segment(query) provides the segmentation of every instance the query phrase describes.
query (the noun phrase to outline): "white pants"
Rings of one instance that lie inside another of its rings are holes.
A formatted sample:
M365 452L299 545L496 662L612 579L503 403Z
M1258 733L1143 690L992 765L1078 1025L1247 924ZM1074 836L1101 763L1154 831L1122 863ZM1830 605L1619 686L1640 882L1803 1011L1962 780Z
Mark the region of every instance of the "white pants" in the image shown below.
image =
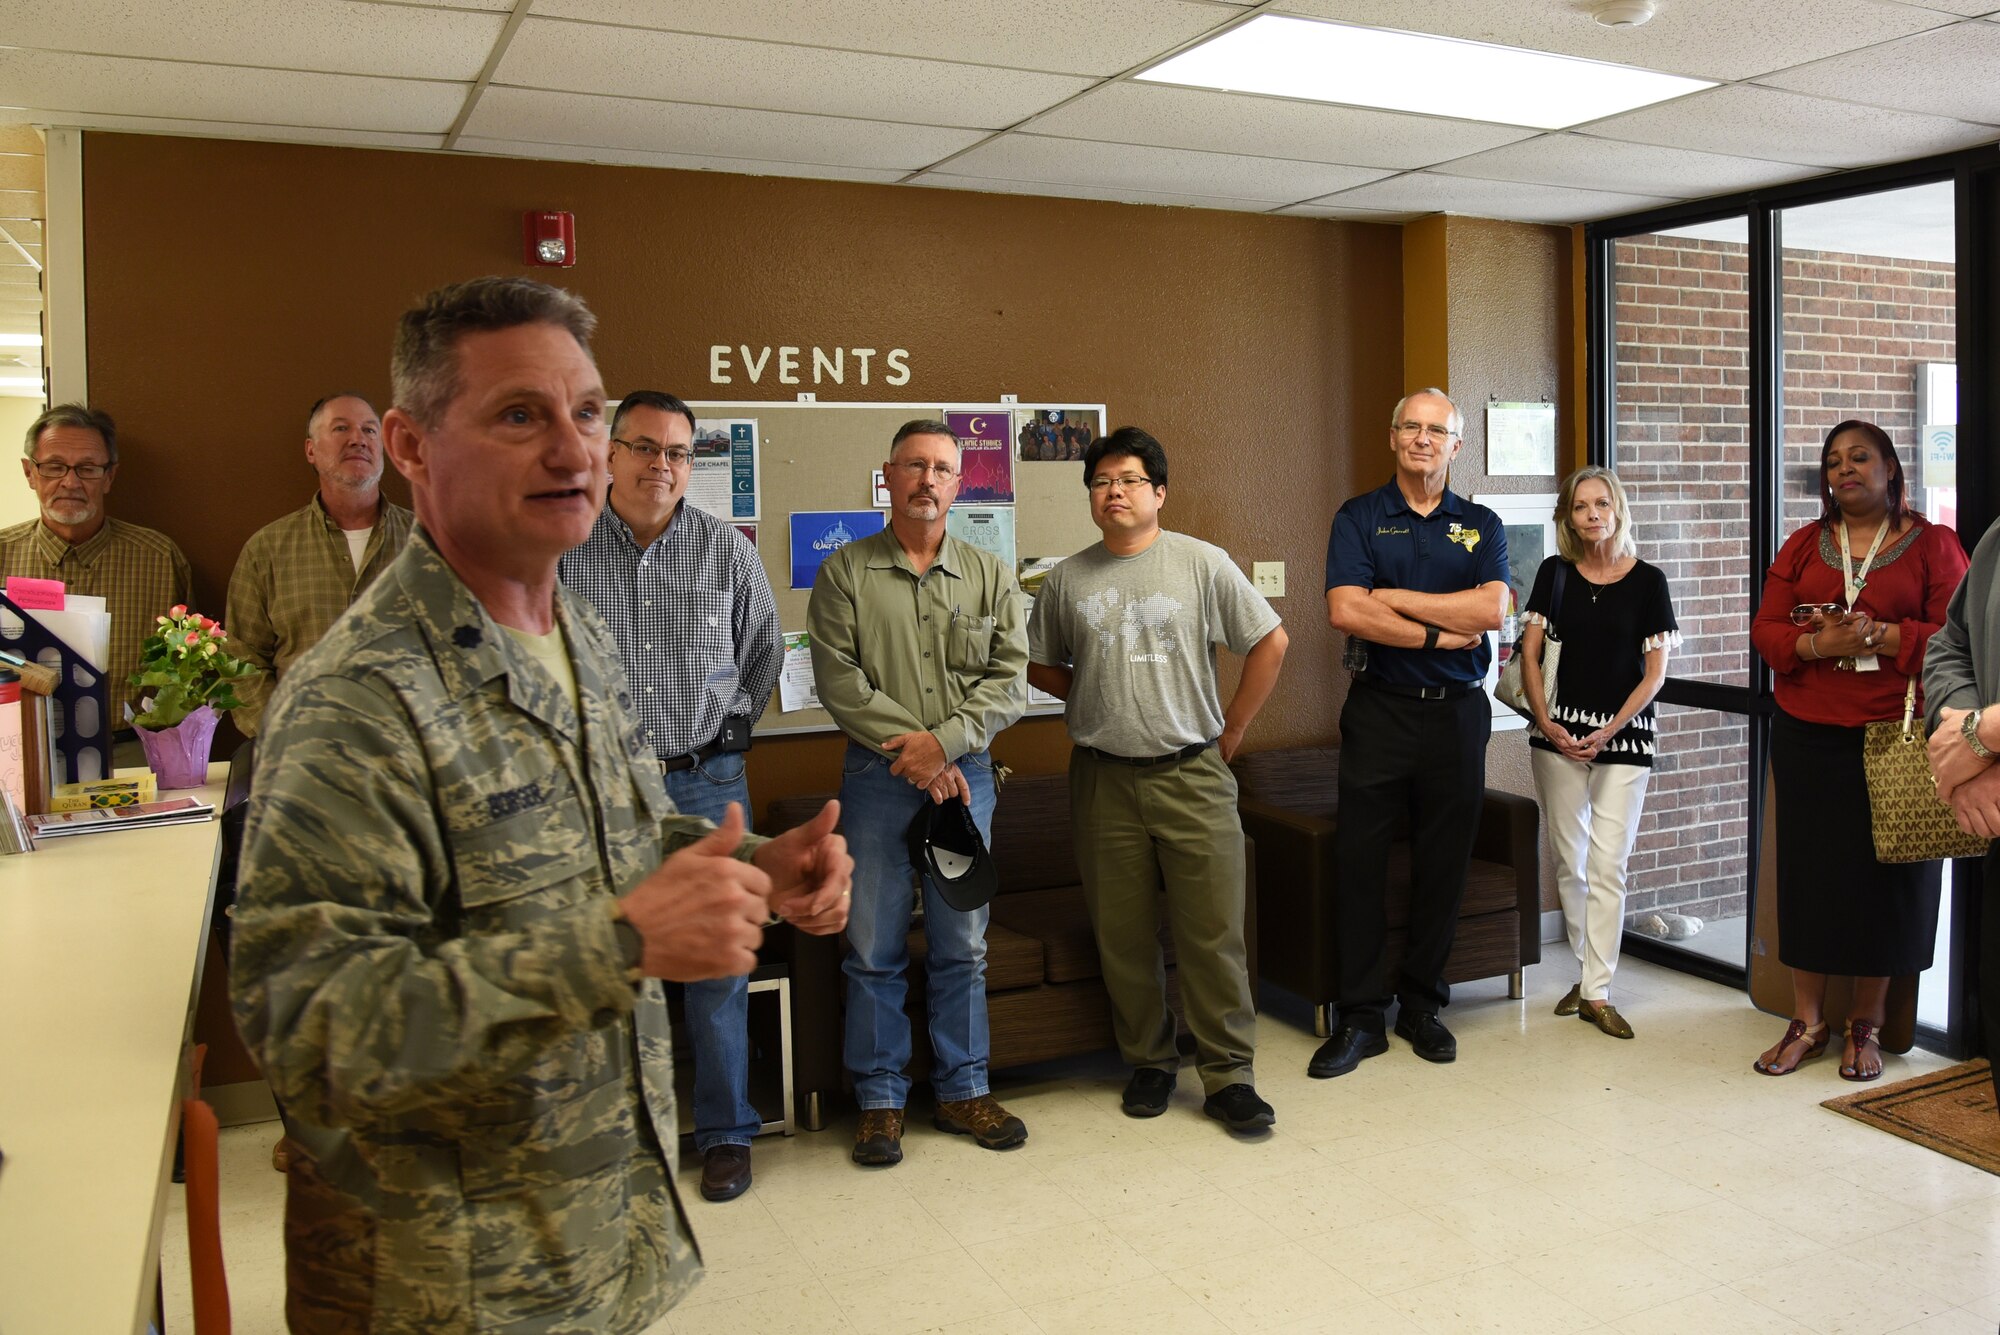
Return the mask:
M1620 954L1627 880L1627 862L1637 835L1651 768L1627 764L1580 763L1538 748L1530 748L1532 770L1549 831L1555 861L1558 890L1569 941L1579 965L1582 998L1594 1002L1604 1001Z

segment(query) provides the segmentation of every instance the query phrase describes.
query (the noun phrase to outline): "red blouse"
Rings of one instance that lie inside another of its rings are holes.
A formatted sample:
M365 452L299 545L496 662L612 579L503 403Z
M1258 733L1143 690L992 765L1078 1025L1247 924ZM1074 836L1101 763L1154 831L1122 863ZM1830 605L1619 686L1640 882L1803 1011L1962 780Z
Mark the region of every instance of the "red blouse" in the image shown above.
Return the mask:
M1917 718L1923 717L1921 674L1925 644L1945 619L1948 602L1967 570L1967 558L1953 530L1915 516L1912 529L1879 552L1855 605L1877 621L1900 625L1900 648L1893 659L1880 654L1881 670L1866 672L1837 669L1837 659L1801 659L1796 648L1802 630L1789 621L1790 608L1801 603L1846 602L1838 533L1814 521L1788 538L1768 571L1761 602L1751 625L1752 643L1773 668L1775 700L1789 715L1810 722L1846 726L1901 718L1908 678L1918 677Z

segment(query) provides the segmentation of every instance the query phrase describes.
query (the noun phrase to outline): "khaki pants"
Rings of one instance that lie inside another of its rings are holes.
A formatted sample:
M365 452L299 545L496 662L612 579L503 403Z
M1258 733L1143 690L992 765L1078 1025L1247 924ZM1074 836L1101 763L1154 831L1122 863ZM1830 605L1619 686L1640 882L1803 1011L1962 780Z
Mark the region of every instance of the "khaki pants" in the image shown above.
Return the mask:
M1205 1094L1236 1083L1254 1083L1255 1013L1248 980L1244 936L1244 848L1235 778L1214 747L1186 761L1142 768L1106 762L1079 746L1071 753L1070 788L1075 845L1121 1053L1134 1067L1178 1068L1174 1019L1167 1002L1164 960L1158 934L1161 890L1174 942L1180 991Z

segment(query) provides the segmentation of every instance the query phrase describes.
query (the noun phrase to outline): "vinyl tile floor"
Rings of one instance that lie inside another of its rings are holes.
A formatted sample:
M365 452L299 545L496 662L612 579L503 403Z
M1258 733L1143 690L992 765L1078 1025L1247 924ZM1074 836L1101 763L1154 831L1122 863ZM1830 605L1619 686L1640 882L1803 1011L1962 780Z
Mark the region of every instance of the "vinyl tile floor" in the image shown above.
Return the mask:
M1531 969L1526 1002L1508 1001L1502 979L1461 986L1445 1016L1461 1041L1456 1064L1426 1065L1402 1041L1342 1079L1313 1081L1304 1072L1316 1043L1302 1011L1266 1010L1261 1022L1257 1085L1278 1112L1274 1133L1240 1141L1200 1114L1199 1080L1188 1066L1166 1115L1136 1122L1117 1107L1126 1072L1111 1055L1003 1074L995 1093L1031 1127L1025 1146L998 1154L936 1131L915 1103L900 1167L862 1170L849 1162L853 1115L819 1132L757 1141L752 1191L722 1206L698 1199L692 1155L684 1156L683 1187L707 1260L707 1277L653 1335L956 1332L985 1335L1133 1332L1553 1333L1557 1331L1990 1335L2000 1323L2000 1179L1825 1110L1818 1101L1854 1088L1837 1079L1837 1048L1783 1080L1756 1075L1749 1064L1783 1029L1736 991L1628 960L1613 995L1639 1036L1622 1043L1550 1010L1573 976L1554 963ZM268 1166L276 1124L228 1128L222 1135L223 1232L236 1335L283 1332L282 1178ZM182 1193L173 1189L162 1260L168 1335L190 1331ZM1947 1063L1916 1051L1885 1061L1891 1082Z

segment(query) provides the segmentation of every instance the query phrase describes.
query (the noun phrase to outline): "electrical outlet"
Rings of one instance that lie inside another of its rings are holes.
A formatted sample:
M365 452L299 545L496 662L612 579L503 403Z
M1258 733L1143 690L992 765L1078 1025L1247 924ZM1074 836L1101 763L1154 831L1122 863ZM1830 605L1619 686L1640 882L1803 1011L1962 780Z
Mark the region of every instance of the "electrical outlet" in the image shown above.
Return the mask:
M1253 585L1258 592L1270 599L1282 598L1285 594L1285 567L1283 562L1260 562L1253 563Z

